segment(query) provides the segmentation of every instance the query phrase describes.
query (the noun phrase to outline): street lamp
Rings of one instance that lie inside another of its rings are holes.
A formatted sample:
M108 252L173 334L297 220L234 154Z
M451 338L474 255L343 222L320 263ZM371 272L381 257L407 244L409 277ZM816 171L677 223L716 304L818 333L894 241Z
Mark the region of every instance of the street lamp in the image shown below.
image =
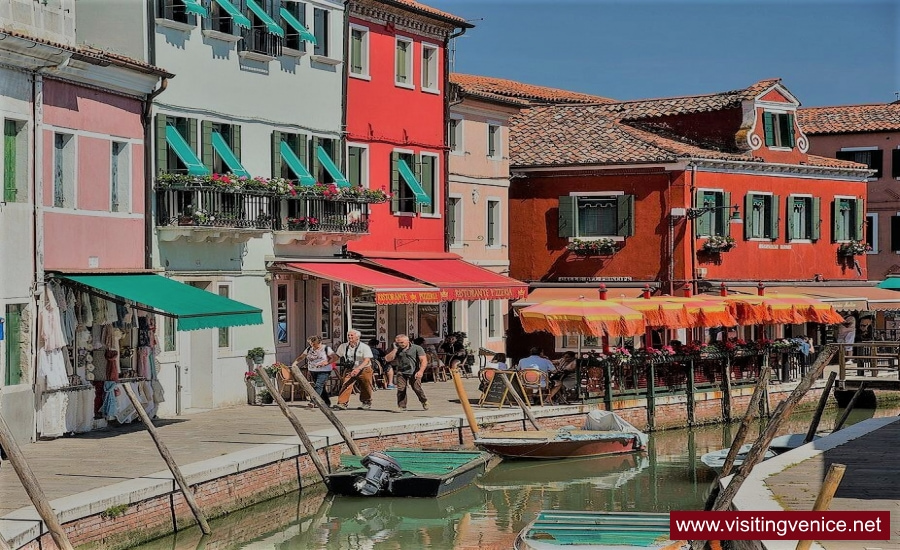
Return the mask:
M704 205L705 206L694 208L687 208L687 217L693 220L698 218L709 212L719 210L728 209L732 209L733 211L730 219L734 221L741 221L739 205L726 205L722 206Z

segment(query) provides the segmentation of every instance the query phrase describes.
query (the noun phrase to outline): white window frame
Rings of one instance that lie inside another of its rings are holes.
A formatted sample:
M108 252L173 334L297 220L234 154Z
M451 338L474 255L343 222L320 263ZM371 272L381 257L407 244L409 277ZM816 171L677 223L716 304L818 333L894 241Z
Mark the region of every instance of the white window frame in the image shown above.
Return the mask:
M695 197L698 196L702 197L704 193L709 192L721 194L723 197L726 192L724 188L697 188L695 191ZM716 233L700 235L697 235L695 228L699 217L693 220L693 225L691 229L694 232L693 239L706 239L712 236L716 236ZM705 204L696 204L694 208L703 208ZM730 218L729 220L725 223L730 223ZM716 212L714 209L712 212Z
M440 49L438 45L422 41L420 51L421 66L420 75L420 80L421 90L426 93L440 94L440 83L441 79L440 71L441 63L439 62L440 54ZM434 57L431 63L433 66L433 86L429 86L425 81L426 71L425 72L426 60L425 56L426 50L434 50Z
M787 195L786 200L790 203L785 206L793 210L793 205L792 200L795 198L800 198L809 199L808 203L812 208L812 200L815 195L802 193L791 193ZM811 244L815 241L809 238L793 238L786 241L792 244ZM811 220L812 223L818 223L818 220ZM821 228L820 230L820 241L821 239ZM786 223L790 223L787 219ZM820 209L821 207L821 201L820 203Z
M867 227L872 227L872 242L869 243L873 249L866 254L878 255L879 251L879 214L876 212L866 212L866 219Z
M485 152L488 159L499 160L503 158L503 125L497 121L489 121L486 122L486 148ZM491 140L491 128L496 126L497 130L496 136L497 140L495 150L493 155L490 154Z
M217 331L221 331L223 330L227 331L228 346L219 346L219 332L216 333L216 346L220 353L229 352L233 349L234 335L233 331L231 327L226 327L222 328L218 328ZM216 282L216 296L223 296L221 293L221 289L225 288L227 292L224 297L231 299L233 299L232 291L233 289L231 282Z
M449 193L448 196L452 199L458 199L458 210L456 213L455 222L456 220L454 239L454 243L449 245L449 248L454 249L461 249L465 246L463 242L463 234L461 222L464 211L464 204L463 195L458 193ZM450 206L448 203L448 209Z
M53 138L52 155L52 172L51 185L52 193L51 197L53 208L57 209L76 210L78 203L78 140L76 134L72 132L60 131L54 130L52 134ZM62 160L63 164L63 189L64 203L62 207L56 206L55 197L55 169L57 161L57 151L55 145L56 135L61 135L68 136L68 140L64 146L62 152L63 156ZM71 169L71 182L67 185L65 179L67 166Z
M416 217L418 214L418 208L414 206L413 211L393 211L392 215L396 217ZM411 149L395 148L390 152L406 155L410 155L415 159L417 156L414 150ZM398 174L401 186L407 185L406 181L403 178L403 176ZM410 166L411 171L415 174L415 166ZM393 208L392 204L391 208Z
M770 150L781 151L791 151L794 149L788 146L780 145L781 135L777 121L783 116L792 115L796 119L797 114L795 110L790 110L774 108L763 107L763 113L767 112L778 116L773 122L773 131L776 143L766 147Z
M465 156L464 135L465 135L464 128L465 120L462 115L451 113L450 116L450 120L457 122L458 139L457 140L457 149L450 149L450 154L457 156ZM449 143L449 137L450 129L448 126L448 145Z
M500 250L503 246L503 238L502 225L503 221L502 202L501 197L491 196L487 196L485 203L485 248L491 250ZM488 232L490 225L490 203L497 203L497 219L494 225L496 233L495 245L488 245L490 236Z
M411 90L415 90L414 71L415 41L411 38L399 35L395 35L394 58L393 62L394 68L394 82L395 86ZM408 81L406 83L398 81L397 49L400 42L409 43L409 48L407 51L407 77Z
M370 28L361 25L350 23L350 32L348 32L348 76L354 78L365 80L371 80L370 67L370 58L369 54L370 48ZM352 41L352 30L360 31L364 34L361 47L362 67L362 73L353 73L352 62L350 58Z
M130 142L114 140L110 142L110 212L131 213L133 204L132 181L132 148ZM117 168L118 182L119 205L117 210L113 210L112 206L112 187L115 183L112 178L112 165L115 160L112 150L115 143L121 144L123 148L120 154L119 164ZM124 192L125 199L121 200ZM120 157L124 154L124 158Z
M349 163L349 152L350 146L364 150L363 161L361 164L361 173L362 187L367 189L370 188L370 150L368 144L355 142L348 142L347 144L346 158ZM349 164L347 168L349 174Z
M841 200L848 200L855 201L860 199L856 196L840 195L834 195L833 199L836 203ZM842 243L848 243L853 239L835 239L835 243L841 244ZM832 219L832 226L836 222ZM851 219L851 223L854 223ZM859 237L865 237L863 235ZM832 208L832 212L834 211Z
M441 155L436 153L428 152L419 152L419 158L421 163L421 157L429 156L435 158L434 167L435 172L434 177L434 187L432 199L432 203L434 206L434 213L424 213L420 212L420 217L432 219L437 219L441 218L441 199L442 177L443 171L441 165Z
M765 191L751 191L746 191L745 195L764 196L774 197L774 193ZM767 237L748 237L746 240L749 242L772 242L774 239ZM744 212L745 218L749 218L750 214L749 212Z
M841 147L839 150L842 152L853 152L876 151L880 150L878 146L862 146L858 147ZM867 177L867 181L876 181L877 179L874 175L870 175L872 176ZM886 171L883 163L882 170L882 178L884 178ZM891 149L887 149L888 152Z
M579 197L613 197L625 195L625 191L600 191L598 192L570 192L568 196ZM568 237L568 242L574 242L575 238L581 241L593 241L603 239L610 239L614 241L625 242L625 237L617 235L599 236L579 236ZM577 219L576 221L576 233L577 231Z

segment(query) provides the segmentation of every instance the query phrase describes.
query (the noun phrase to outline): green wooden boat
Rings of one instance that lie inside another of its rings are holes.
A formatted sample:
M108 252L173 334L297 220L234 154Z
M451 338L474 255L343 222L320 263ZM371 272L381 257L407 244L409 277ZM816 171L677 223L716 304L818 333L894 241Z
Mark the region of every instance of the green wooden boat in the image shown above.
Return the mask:
M669 539L669 513L611 512L569 511L545 510L540 512L535 520L521 531L517 538L515 546L516 550L548 550L564 548L607 550L631 550L642 548L673 550L687 547L685 541L673 541Z
M463 451L395 448L361 457L342 454L341 469L326 477L326 484L330 493L348 496L438 497L451 493L472 483L476 477L492 468L499 461L489 453L481 451Z

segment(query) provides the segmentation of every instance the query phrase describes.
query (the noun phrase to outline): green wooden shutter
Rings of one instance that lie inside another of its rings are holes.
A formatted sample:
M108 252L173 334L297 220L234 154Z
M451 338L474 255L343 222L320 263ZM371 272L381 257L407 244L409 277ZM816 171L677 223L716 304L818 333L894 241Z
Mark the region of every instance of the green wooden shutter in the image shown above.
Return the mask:
M780 201L780 197L776 195L771 196L771 201L769 211L769 237L773 240L777 240L779 236L779 220L780 210L779 205Z
M311 150L309 155L310 159L310 163L308 166L311 174L317 183L326 183L325 181L324 174L319 174L322 170L321 165L318 159L317 151L319 146L321 146L321 138L314 136L312 139Z
M295 152L300 160L301 158L301 162L307 161L306 167L308 171L310 166L308 163L308 148L309 150L308 136L304 134L296 134L296 141L297 147ZM312 174L315 179L315 177L311 172L311 176Z
M391 152L391 175L390 179L391 185L391 197L392 195L391 204L392 212L396 212L400 211L400 183L399 164L400 154L397 152Z
M763 112L763 120L765 143L767 146L771 146L775 145L774 120L773 114L768 112Z
M831 205L832 225L832 241L835 242L838 240L839 232L839 224L838 220L839 212L839 199L833 200Z
M820 206L821 199L818 197L813 197L811 202L812 202L811 214L809 217L810 228L809 226L809 238L812 240L817 240L821 238L821 204Z
M362 35L355 33L351 29L351 72L357 74L362 74Z
M559 237L565 238L577 236L577 197L566 195L559 197L558 234Z
M794 121L794 115L788 114L786 117L787 123L784 129L784 135L787 139L782 141L782 145L786 144L792 148L795 146Z
M211 169L214 164L212 141L212 121L202 121L201 126L201 136L202 160L205 166Z
M435 164L436 157L426 155L421 157L421 177L420 182L423 189L428 195L432 199L431 204L421 206L421 212L432 214L436 212L436 200L435 183L436 179L435 168Z
M271 177L276 178L280 178L282 174L282 158L280 150L280 145L282 140L280 131L273 131L271 135Z
M198 149L197 144L198 122L197 119L188 119L188 134L185 138L193 151L197 153Z
M794 223L794 213L795 199L794 195L788 195L786 207L786 241L789 241L797 237L799 228L795 228ZM812 216L811 212L807 216Z
M156 114L156 173L163 174L169 171L168 162L168 146L166 138L167 116L162 114Z
M865 234L865 228L866 214L864 208L864 201L856 198L854 208L855 217L854 234L850 237L854 240L864 240Z
M4 201L9 202L15 202L17 199L17 180L16 175L17 139L18 130L16 121L10 120L6 120L4 124Z
M6 362L5 385L9 386L19 384L21 375L21 305L8 305L6 313Z
M414 156L413 158L414 166L411 167L414 175L426 193L429 192L424 188L423 177L423 169L424 159ZM425 213L426 211L426 206L418 201L415 201L413 211Z
M634 224L634 195L621 195L616 197L617 201L617 220L618 224L617 231L617 236L633 236L635 231Z
M237 125L232 125L232 140L231 147L234 154L238 161L241 161L241 126Z
M352 146L348 148L348 178L352 185L357 186L362 185L361 157L359 148Z
M723 208L717 209L718 217L721 229L721 236L730 236L731 230L731 223L730 223L732 211L730 207L732 205L731 200L731 193L727 192L721 194L722 200L722 204L716 206L720 206Z
M745 195L744 208L744 239L750 239L756 237L755 231L756 229L753 224L753 218L754 194L749 193Z

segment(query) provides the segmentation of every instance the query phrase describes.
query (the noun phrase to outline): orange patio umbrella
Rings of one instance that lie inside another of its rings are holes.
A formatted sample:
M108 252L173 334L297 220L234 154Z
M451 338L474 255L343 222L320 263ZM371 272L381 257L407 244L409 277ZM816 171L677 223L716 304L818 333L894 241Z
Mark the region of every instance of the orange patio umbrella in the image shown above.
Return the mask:
M545 331L557 336L575 333L599 337L607 336L612 337L640 335L645 331L645 320L641 313L616 302L605 300L590 300L582 297L574 300L549 300L520 310L519 314L523 329L527 332Z
M659 297L651 297L649 298L621 298L610 300L640 312L644 317L646 326L657 328L686 328L691 326L691 319L682 303L666 300Z
M808 296L791 294L774 294L761 296L773 311L784 310L790 307L795 314L795 318L800 319L799 323L808 322L816 322L828 324L835 324L844 322L844 318L838 313L829 304Z
M738 321L730 311L726 304L703 297L691 296L680 297L670 296L664 296L660 299L670 302L680 304L683 308L687 317L687 327L698 328L704 328L724 326L728 327L738 325Z

